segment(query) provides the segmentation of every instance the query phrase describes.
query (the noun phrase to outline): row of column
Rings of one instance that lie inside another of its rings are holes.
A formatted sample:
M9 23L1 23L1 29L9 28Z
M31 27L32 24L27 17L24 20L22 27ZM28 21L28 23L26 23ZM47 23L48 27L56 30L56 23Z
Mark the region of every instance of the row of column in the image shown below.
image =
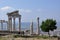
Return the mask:
M16 19L16 17L11 17L11 16L8 17L8 29L9 31L16 31L16 29L15 26L17 25L15 24L15 19ZM21 31L21 16L18 16L18 19L19 19L19 31ZM12 23L12 18L13 18L13 23ZM13 29L12 26L13 26ZM13 25L12 25L13 24Z
M40 35L40 31L39 20L39 16L37 19L37 35ZM30 33L31 35L34 34L33 29L33 21L30 26Z
M1 30L5 30L3 28L4 24L3 23L9 24L7 23L9 22L2 20L0 20L1 26Z

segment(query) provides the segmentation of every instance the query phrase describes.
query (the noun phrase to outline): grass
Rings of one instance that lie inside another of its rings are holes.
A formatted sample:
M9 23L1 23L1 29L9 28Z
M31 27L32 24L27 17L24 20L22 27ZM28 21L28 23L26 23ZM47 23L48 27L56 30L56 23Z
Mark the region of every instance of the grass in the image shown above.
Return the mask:
M46 39L50 38L47 36L36 36L36 38L40 39L41 38Z
M35 38L40 39L41 38L45 39L54 38L58 38L55 36L51 37L43 35L44 36L25 36L27 35L20 36L22 35L18 36L20 35L15 35L15 38L21 37L24 38Z
M0 40L7 40L7 38L0 37Z
M14 38L22 37L23 38L39 38L37 39L41 38L46 39L50 37L46 36L30 36L22 35L24 36L20 35L13 35Z
M45 39L49 39L51 37L47 36L42 35L44 36L30 36L22 35L24 36L20 35L13 35L14 38L20 38L18 37L25 38L34 38L41 39L39 38ZM0 36L0 40L5 40L9 38L1 37ZM55 38L55 37L54 36L54 38Z

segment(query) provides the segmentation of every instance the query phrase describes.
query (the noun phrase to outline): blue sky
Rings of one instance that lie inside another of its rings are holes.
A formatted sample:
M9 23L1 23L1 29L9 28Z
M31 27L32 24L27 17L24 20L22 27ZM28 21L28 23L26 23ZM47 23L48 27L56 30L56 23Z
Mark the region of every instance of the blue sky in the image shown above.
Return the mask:
M51 18L52 19L54 19L58 21L59 23L60 21L60 0L0 0L0 21L1 19L4 20L8 20L8 18L6 14L9 12L16 10L19 10L19 12L22 16L22 22L31 22L33 20L35 22L36 22L36 18L39 17L40 17L40 21Z

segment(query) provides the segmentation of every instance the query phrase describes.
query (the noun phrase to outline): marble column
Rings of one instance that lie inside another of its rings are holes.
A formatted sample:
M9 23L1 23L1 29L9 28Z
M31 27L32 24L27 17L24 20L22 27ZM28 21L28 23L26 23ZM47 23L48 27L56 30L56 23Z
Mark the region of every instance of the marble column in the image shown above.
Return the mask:
M34 34L33 33L33 21L30 26L30 35Z
M19 16L19 31L21 31L21 16Z
M39 21L39 16L37 19L37 34L39 35L40 34L40 30Z
M13 19L13 31L15 31L15 16Z
M8 30L11 31L12 31L12 19L9 15L8 20Z

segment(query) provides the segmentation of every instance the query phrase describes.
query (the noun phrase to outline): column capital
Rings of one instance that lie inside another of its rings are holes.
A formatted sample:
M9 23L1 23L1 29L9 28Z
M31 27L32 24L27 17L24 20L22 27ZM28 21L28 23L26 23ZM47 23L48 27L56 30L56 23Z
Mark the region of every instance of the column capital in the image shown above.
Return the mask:
M39 17L37 17L37 20L39 20Z
M12 18L12 16L8 16L8 18Z

